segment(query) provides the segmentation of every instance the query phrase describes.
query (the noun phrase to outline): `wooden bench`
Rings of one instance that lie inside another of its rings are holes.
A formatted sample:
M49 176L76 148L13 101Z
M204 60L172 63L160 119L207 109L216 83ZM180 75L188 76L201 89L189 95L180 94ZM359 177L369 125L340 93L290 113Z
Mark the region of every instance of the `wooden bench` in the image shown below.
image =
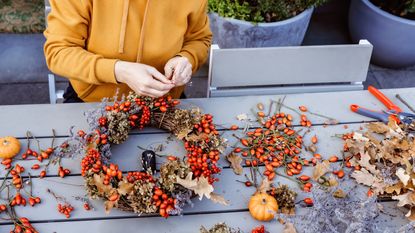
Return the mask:
M361 40L358 45L307 46L291 47L256 48L234 49L221 49L216 45L212 45L209 70L208 91L208 97L255 95L278 94L358 90L363 89L363 83L366 79L373 46L366 40Z

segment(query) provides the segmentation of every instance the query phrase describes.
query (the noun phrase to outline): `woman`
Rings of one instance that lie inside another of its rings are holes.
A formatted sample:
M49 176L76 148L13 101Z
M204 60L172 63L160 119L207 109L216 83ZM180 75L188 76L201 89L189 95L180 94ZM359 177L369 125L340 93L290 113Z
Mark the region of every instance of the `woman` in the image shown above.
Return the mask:
M127 94L132 90L139 94L154 97L159 97L169 93L175 98L179 98L184 89L184 85L190 80L192 74L205 62L212 37L207 16L207 0L50 0L52 10L48 17L48 27L45 32L46 42L44 48L47 63L50 70L55 73L70 79L70 85L65 95L65 102L94 102L99 101L104 97L113 97L118 89L120 94Z

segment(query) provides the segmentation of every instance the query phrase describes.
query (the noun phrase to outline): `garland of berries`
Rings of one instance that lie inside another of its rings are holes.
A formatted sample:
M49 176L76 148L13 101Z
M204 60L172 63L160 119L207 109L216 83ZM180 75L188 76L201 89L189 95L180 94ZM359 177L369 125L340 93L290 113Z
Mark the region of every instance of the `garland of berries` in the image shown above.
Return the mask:
M103 101L100 108L89 113L88 120L91 127L91 132L78 131L78 141L83 142L85 153L81 163L81 173L85 180L87 192L91 198L101 198L105 200L105 205L107 212L115 207L141 214L148 214L157 213L166 218L170 215L181 214L184 205L190 203L190 199L194 196L193 190L187 188L179 184L176 180L187 178L190 173L193 180L206 179L209 186L219 179L215 177L221 170L217 165L224 143L213 123L213 117L208 114L203 114L197 109L186 110L177 108L179 101L173 99L169 96L155 99L131 94L125 99L110 103ZM173 156L169 156L166 163L161 166L160 173L156 175L155 170L143 162L143 171L130 171L125 175L116 164L110 163L110 144L122 144L128 137L128 133L134 129L141 130L148 126L157 127L168 131L184 142L184 146L187 152L183 159Z

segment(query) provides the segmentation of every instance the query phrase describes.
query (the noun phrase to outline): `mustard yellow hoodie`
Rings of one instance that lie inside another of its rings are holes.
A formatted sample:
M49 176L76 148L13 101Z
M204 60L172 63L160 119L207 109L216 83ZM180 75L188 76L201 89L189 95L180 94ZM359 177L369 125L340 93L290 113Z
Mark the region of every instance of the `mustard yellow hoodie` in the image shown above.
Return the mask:
M104 97L112 97L118 88L121 94L127 94L130 90L127 85L117 83L114 73L115 62L119 60L143 63L154 67L163 73L166 62L174 56L186 56L192 64L195 71L205 62L212 37L207 16L207 0L50 0L52 10L48 17L48 26L44 34L47 39L44 48L46 61L50 70L59 75L69 78L78 96L86 102L99 101ZM178 98L183 90L183 86L170 91L174 98Z

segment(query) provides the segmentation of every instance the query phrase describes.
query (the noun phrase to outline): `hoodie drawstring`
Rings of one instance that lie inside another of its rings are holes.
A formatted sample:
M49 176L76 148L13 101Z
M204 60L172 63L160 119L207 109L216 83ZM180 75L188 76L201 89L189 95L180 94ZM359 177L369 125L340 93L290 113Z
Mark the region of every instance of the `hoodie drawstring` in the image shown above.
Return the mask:
M121 25L119 43L119 48L118 52L120 53L124 53L124 47L126 31L128 15L129 11L129 4L130 0L124 0L124 3L123 12Z
M145 32L147 17L148 10L150 5L150 1L152 0L147 0L147 1L143 18L143 21L141 27L140 38L140 42L139 42L137 55L136 62L141 62L142 57L143 53L143 48Z

